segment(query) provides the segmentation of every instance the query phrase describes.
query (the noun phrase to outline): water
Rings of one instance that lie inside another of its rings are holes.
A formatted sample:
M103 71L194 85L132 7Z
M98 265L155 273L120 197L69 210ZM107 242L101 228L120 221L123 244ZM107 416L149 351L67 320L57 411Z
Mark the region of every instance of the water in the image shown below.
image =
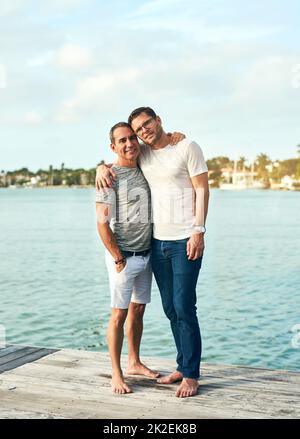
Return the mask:
M212 363L240 364L281 369L300 370L300 337L292 329L300 320L300 192L252 191L231 192L211 190L210 209L207 222L206 249L198 285L198 310L203 342L203 360ZM6 329L7 343L53 347L60 347L106 351L105 333L109 315L109 287L104 262L104 251L97 234L92 189L50 189L18 190L0 189L0 322ZM154 283L152 303L146 309L142 350L142 355L175 357L175 350L168 322L162 311L157 287Z

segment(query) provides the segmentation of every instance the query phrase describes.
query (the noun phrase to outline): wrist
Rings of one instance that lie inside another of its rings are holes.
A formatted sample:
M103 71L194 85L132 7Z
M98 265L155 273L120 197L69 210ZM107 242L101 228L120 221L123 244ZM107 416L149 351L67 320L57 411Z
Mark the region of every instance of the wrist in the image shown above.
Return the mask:
M204 235L206 231L206 229L205 225L194 225L193 228L192 234L200 234Z

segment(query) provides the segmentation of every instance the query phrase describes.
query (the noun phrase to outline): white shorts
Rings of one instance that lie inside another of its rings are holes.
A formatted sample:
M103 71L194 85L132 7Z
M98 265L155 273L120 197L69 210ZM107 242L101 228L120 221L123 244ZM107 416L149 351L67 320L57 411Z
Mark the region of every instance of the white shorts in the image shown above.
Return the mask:
M108 272L111 295L111 307L113 308L128 309L130 302L142 304L150 303L151 299L152 270L150 258L150 253L146 256L131 256L126 259L126 265L120 273L117 273L116 269L116 265L113 258L107 250L105 253L106 264Z

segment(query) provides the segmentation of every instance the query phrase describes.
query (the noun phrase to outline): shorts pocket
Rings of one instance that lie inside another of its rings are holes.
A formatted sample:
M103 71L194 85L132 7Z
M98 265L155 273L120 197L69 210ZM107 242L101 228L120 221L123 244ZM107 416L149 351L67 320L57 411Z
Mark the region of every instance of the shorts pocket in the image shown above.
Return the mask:
M118 275L121 275L125 271L128 264L128 260L126 258L126 262L124 268L119 272L116 271L117 276Z

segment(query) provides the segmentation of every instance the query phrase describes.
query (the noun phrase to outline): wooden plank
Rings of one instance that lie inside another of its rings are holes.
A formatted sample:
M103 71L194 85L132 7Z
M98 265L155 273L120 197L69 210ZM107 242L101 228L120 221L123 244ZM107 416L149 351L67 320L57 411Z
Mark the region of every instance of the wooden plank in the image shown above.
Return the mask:
M199 395L192 398L181 399L174 396L177 385L159 385L153 380L142 377L125 377L128 384L132 386L134 393L129 395L113 395L110 386L110 362L108 353L89 351L64 350L56 351L50 350L51 354L32 363L24 364L16 369L5 372L0 377L0 417L22 417L25 412L31 417L102 418L180 418L283 418L300 418L300 392L296 385L300 374L286 371L276 371L253 368L203 364ZM174 369L175 362L169 359L154 358L145 360L150 367L163 366L165 371ZM121 359L126 365L126 356Z
M263 385L273 386L280 390L286 389L289 383L293 392L300 393L300 386L296 386L299 382L299 373L267 370L262 371L259 369L251 369L250 372L244 367L239 368L235 366L231 368L228 365L226 370L222 375L222 370L214 366L205 364L202 368L202 378L206 379L211 378L215 381L216 385L220 385L222 380L224 386L230 386L234 381L238 380L241 386L256 386L259 388ZM93 354L93 359L83 358L76 358L76 354L63 350L58 353L44 359L43 363L55 366L60 364L72 369L84 368L83 374L90 373L96 368L106 373L110 374L111 370L110 363L106 354L103 359L102 353L98 353L98 359ZM170 367L167 369L159 368L160 359L150 359L145 363L153 368L165 373L173 370L173 361L163 362L165 367L169 364ZM122 360L125 371L126 359L123 356ZM214 370L218 371L215 374Z
M0 367L5 364L7 363L18 359L21 358L26 355L37 351L41 349L40 348L32 347L24 347L21 349L17 349L5 356L0 358Z
M227 418L247 417L252 418L272 418L274 414L269 414L262 411L253 411L238 406L233 409L227 406L220 401L218 405L214 404L197 406L193 405L190 400L179 399L174 397L170 400L163 398L152 401L146 401L141 394L137 399L137 394L125 395L104 395L103 392L80 393L76 392L56 391L41 392L41 387L34 386L30 389L30 393L23 389L16 389L10 392L10 394L0 391L0 396L1 404L7 409L10 405L14 410L16 407L28 410L43 410L44 413L72 418L86 417L107 418L151 418L154 413L161 418L200 418L204 417Z
M235 407L229 407L223 400L218 400L218 404L209 402L205 397L200 405L194 405L191 400L178 399L173 396L170 400L167 398L155 399L155 401L145 400L141 394L137 399L138 394L126 395L103 395L103 391L95 394L92 389L90 394L79 393L77 392L55 391L41 392L41 388L37 386L33 386L29 393L21 389L12 390L11 395L0 393L2 403L7 409L9 401L14 409L17 406L33 410L43 407L46 413L54 413L68 417L94 417L90 414L94 413L95 417L106 417L129 418L156 417L157 415L161 418L201 418L205 417L228 418L236 418L241 417L254 418L295 417L291 411L285 410L280 412L279 408L270 412L266 411L264 407L253 408L244 406L237 403Z
M239 377L247 381L258 380L265 381L288 382L296 384L300 384L300 373L286 370L279 370L256 368L245 366L237 366L203 363L201 368L201 372L203 376L213 372L214 376L230 378ZM62 349L56 358L58 359L86 361L89 365L98 362L99 364L106 363L109 368L109 355L103 352L89 351L79 351L68 349ZM155 368L164 371L173 371L176 367L175 361L170 359L162 358L143 357L143 361ZM126 365L126 356L122 356L122 361L125 368Z
M111 373L110 368L106 369L97 366L88 368L77 363L76 367L68 366L60 367L59 364L51 364L51 359L47 362L36 362L29 367L23 367L17 370L18 375L22 375L24 379L29 380L33 377L42 377L45 381L55 376L57 380L81 383L84 382L90 382L94 385L104 382L109 382ZM224 380L210 376L204 376L200 381L200 392L206 393L235 392L262 392L271 393L272 397L281 395L288 398L300 397L299 389L284 383L277 385L261 382L252 382L236 379L228 380ZM128 383L133 382L141 383L145 387L153 387L155 381L150 379L127 376L126 379ZM160 385L160 389L167 389L169 386Z
M57 351L43 348L28 348L30 347L24 349L13 352L5 356L0 359L0 374L7 371L14 369L28 363L35 361Z
M53 418L60 419L66 419L63 417L58 415L54 416L50 414L46 413L44 413L40 410L37 409L36 411L32 410L16 409L13 407L9 407L9 403L6 408L1 409L1 419L55 419Z
M26 349L26 347L18 345L11 345L0 349L0 358L7 356L9 354Z
M297 416L297 406L299 416L299 400L293 401L290 395L286 396L280 394L276 395L271 391L267 391L259 390L234 388L226 389L211 389L212 395L207 392L207 385L203 385L199 396L185 401L185 404L192 404L195 412L205 406L211 407L212 410L225 405L229 413L238 410L252 415L249 417L258 417L262 415L265 417L273 417L282 410L285 412L286 416ZM53 370L48 377L42 375L38 380L37 374L38 370L38 363L23 366L23 371L34 366L36 376L32 378L19 376L16 375L20 373L21 369L7 375L5 384L26 391L26 387L30 387L31 394L34 388L40 389L43 388L45 393L59 398L60 394L69 395L70 399L76 399L78 395L82 395L81 398L85 399L85 395L93 394L95 398L95 404L98 404L100 398L104 402L110 402L113 395L111 396L109 380L98 380L93 377L89 382L83 381L90 378L82 376L82 370L78 370L81 381L79 384L74 377L68 377L68 381L63 381L61 377ZM160 398L169 402L172 407L178 400L174 396L176 385L171 386L155 385L154 381L141 378L132 378L132 383L130 382L136 392L134 396L130 395L130 400L135 399L138 403L138 407L145 405L150 408L158 402ZM53 376L58 381L54 382ZM42 393L40 398L44 399ZM274 403L274 395L276 398Z
M7 345L0 347L0 357L4 355L6 355L6 353L9 353L13 351L14 348L15 350L15 346L10 345Z
M272 391L265 389L258 390L237 388L223 389L213 388L206 384L200 387L200 393L197 397L190 400L195 407L202 406L207 403L212 406L217 405L222 401L222 404L226 403L227 408L239 407L246 403L249 411L261 412L263 406L265 412L277 410L277 406L287 409L291 413L300 413L300 408L299 399L295 399L294 395L276 394ZM62 392L66 394L70 393L70 398L75 395L89 395L91 392L96 399L101 398L102 400L111 399L110 383L110 379L95 379L83 380L79 382L73 379L69 380L64 380L53 373L51 381L43 376L26 377L26 379L21 375L13 374L7 375L0 389L23 389L25 392L28 386L31 390L36 387L39 389L43 388L45 393L49 393L53 395ZM169 386L157 385L153 380L149 380L142 378L133 378L127 381L136 393L133 398L140 400L140 404L146 403L150 406L161 398L172 401L174 400L176 385Z
M10 386L14 387L14 383L23 388L23 383L29 386L37 383L42 386L46 387L48 386L59 391L62 390L80 392L84 387L86 392L91 391L94 387L110 390L110 379L96 378L91 378L87 377L79 381L73 378L63 379L60 375L54 379L50 379L42 375L38 375L31 377L14 374L6 377L1 388L6 388ZM264 400L274 405L274 397L276 397L276 402L292 404L299 409L299 400L292 393L279 393L274 395L273 389L247 389L233 386L230 388L220 388L209 385L209 383L205 383L200 388L199 394L196 399L193 399L194 404L198 404L198 400L204 397L208 397L212 401L213 398L217 399L222 397L229 400L234 404L240 399L244 399L252 396L257 398L257 394L260 400ZM144 394L143 399L147 399L170 396L172 399L176 389L176 385L168 386L160 385L151 380L140 378L127 379L128 384L138 389L138 392Z

